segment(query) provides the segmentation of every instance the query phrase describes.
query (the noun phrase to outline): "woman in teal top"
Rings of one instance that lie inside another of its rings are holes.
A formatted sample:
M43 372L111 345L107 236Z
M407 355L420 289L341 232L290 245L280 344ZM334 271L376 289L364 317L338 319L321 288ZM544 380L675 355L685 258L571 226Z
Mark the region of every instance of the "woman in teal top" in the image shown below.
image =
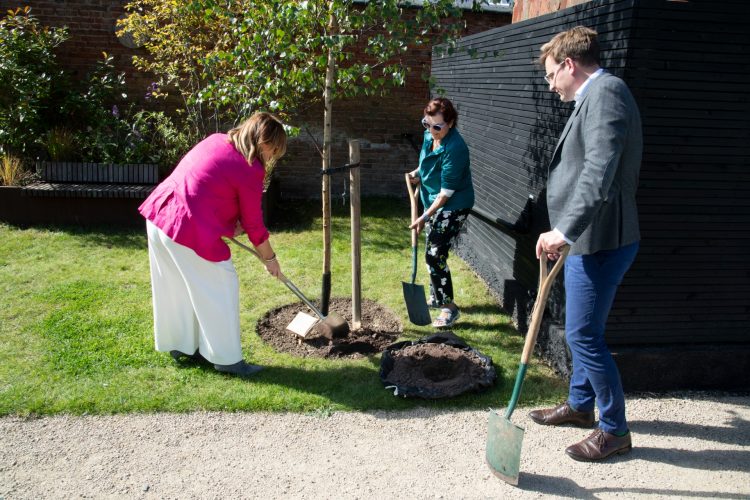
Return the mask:
M425 257L431 281L430 288L432 306L442 310L433 323L434 327L449 327L459 318L460 312L454 301L452 281L447 262L448 254L453 242L467 218L474 203L474 197L468 148L456 127L458 115L451 102L445 98L437 98L430 101L425 108L422 123L425 128L424 141L419 160L419 168L409 173L413 184L421 183L420 195L425 211L410 227L419 230L426 229L426 250Z

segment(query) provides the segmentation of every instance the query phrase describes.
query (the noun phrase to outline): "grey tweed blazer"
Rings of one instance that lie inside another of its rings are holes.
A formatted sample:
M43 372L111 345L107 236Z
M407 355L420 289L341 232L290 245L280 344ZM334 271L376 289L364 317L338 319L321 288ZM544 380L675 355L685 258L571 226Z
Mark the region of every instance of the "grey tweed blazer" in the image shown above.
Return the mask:
M641 120L637 105L630 91L621 79L605 72L593 80L567 122L560 137L548 169L547 200L551 225L573 241L571 254L591 254L601 250L616 249L640 240L638 216L635 196L638 183L643 148Z

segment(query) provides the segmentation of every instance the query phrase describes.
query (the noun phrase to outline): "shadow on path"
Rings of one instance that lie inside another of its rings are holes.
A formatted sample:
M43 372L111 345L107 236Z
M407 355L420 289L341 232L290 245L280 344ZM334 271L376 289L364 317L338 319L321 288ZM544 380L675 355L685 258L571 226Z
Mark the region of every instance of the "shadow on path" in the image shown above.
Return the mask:
M714 426L691 424L674 421L629 421L629 426L636 436L642 434L665 436L687 437L728 444L739 444L745 446L750 446L750 422L741 417L734 411L728 409L729 420L723 422L721 413L716 415L716 422L726 423L726 426Z
M725 493L721 492L665 489L637 487L631 488L614 487L610 488L592 488L588 489L580 486L574 481L570 479L522 472L519 478L519 489L540 494L553 496L558 498L597 499L599 494L608 493L626 495L651 495L659 497L702 498L745 499L747 495L736 493Z

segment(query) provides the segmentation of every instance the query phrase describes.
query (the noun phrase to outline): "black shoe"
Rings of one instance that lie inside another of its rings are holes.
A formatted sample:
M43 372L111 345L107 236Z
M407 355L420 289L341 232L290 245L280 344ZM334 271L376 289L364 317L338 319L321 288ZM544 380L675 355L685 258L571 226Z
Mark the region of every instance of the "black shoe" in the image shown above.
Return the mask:
M186 363L203 363L201 362L209 363L200 353L197 349L194 354L187 354L178 350L171 350L169 352L171 356L176 362L181 364Z
M218 371L224 373L235 375L242 377L249 377L263 370L263 367L258 365L249 364L243 360L234 364L228 365L224 365L214 364L214 368Z

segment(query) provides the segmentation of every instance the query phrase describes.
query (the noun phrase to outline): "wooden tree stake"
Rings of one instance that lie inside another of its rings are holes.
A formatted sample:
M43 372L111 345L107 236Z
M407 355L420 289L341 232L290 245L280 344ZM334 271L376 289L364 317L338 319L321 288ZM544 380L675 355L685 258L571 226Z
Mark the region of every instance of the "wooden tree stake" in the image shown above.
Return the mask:
M357 331L361 326L361 228L360 217L361 211L360 188L360 146L358 140L349 140L349 165L357 165L352 167L349 172L350 180L350 203L351 225L351 250L352 272L352 329Z

